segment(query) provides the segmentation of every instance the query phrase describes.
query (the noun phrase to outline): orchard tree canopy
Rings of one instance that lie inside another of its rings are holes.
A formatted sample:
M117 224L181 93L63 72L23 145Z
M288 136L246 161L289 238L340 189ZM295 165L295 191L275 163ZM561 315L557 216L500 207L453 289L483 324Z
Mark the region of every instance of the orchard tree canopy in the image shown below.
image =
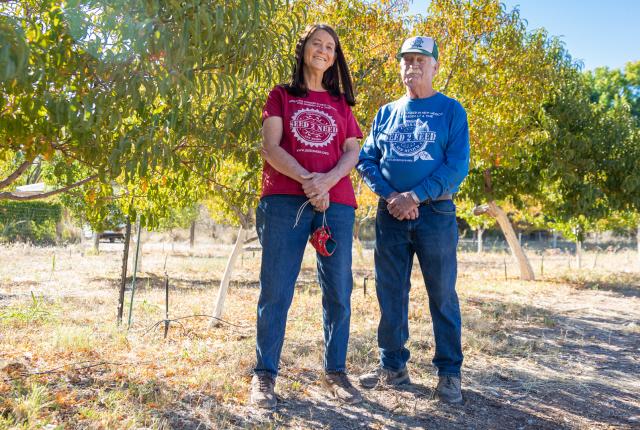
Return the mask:
M154 199L154 186L158 184L181 196L196 178L207 182L226 158L250 159L252 165L259 165L256 141L259 134L259 112L265 89L283 77L290 63L280 46L294 43L301 25L302 9L282 1L251 0L239 1L67 0L29 0L0 3L0 37L4 48L0 52L0 135L4 164L14 167L0 183L6 190L39 155L54 165L52 178L60 185L71 185L82 179L95 177L103 184L119 184L124 191L134 187L136 194ZM10 192L4 192L2 198L17 198Z
M520 183L515 190L509 181L494 180L490 196L486 195L484 175L486 171L495 176L500 170L521 169L516 163L518 154L535 151L536 143L543 137L535 119L546 95L554 85L562 49L557 40L551 38L542 30L528 32L517 8L508 12L498 0L479 0L471 2L459 0L433 0L430 5L428 19L418 26L418 32L433 35L439 43L441 68L434 85L439 90L461 102L467 111L469 120L472 156L470 177L466 180L462 190L463 195L477 202L487 199L502 199L519 195L527 184ZM537 180L531 176L529 182Z

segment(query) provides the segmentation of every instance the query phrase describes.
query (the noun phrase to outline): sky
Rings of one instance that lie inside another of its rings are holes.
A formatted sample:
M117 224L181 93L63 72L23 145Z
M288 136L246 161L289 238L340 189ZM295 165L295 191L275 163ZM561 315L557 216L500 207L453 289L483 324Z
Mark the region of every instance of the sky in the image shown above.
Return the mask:
M501 0L509 11L518 6L521 18L527 20L529 30L543 27L553 36L558 36L564 43L572 57L583 62L585 70L592 70L597 67L622 68L628 61L640 61L640 0ZM429 0L414 0L409 12L426 14Z

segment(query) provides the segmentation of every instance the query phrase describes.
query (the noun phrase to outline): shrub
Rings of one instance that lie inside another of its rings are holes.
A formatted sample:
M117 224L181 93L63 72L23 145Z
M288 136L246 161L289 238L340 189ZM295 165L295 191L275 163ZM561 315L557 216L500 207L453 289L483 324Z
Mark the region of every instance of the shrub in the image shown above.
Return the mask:
M57 238L56 229L56 225L61 219L62 210L61 205L55 203L41 202L18 202L10 201L8 202L0 202L0 240L8 242L29 242L40 245L48 245L55 244Z

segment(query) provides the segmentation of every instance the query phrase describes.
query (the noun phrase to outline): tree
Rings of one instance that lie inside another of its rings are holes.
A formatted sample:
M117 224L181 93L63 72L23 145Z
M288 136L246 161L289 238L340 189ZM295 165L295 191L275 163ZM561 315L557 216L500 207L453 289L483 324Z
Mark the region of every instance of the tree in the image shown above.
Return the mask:
M31 0L20 2L7 2L0 5L0 35L10 48L2 50L0 64L5 65L0 82L0 138L7 143L2 154L4 159L16 166L0 184L6 189L22 174L39 154L54 165L53 179L65 191L99 179L100 188L116 184L149 200L161 195L152 186L158 181L179 200L197 182L202 183L228 158L256 157L257 150L247 151L237 140L256 143L244 137L249 133L256 134L253 125L247 126L260 104L256 96L288 67L288 59L280 53L281 42L292 43L300 25L301 9L278 1L199 1L181 2L81 0ZM157 203L142 207L149 225L157 225ZM16 199L11 191L0 194L1 198ZM100 199L89 200L91 206L102 204ZM83 190L87 196L96 189L89 187Z
M459 0L437 0L430 3L428 18L416 26L416 32L433 35L439 44L442 66L435 84L439 90L459 100L467 110L470 127L472 156L470 173L461 190L460 195L477 203L486 202L477 213L487 213L496 217L519 264L522 279L534 279L533 271L515 236L510 223L498 202L506 200L518 206L520 196L526 194L536 181L535 177L523 177L518 155L534 151L543 134L535 121L547 93L554 85L562 50L557 40L549 38L544 30L527 32L518 10L507 11L497 0L479 0L471 2ZM517 173L525 181L516 183L513 179Z
M602 160L600 164L605 172L599 176L610 212L607 217L598 221L609 221L619 225L625 221L628 228L636 228L638 241L640 244L640 226L638 222L640 210L640 152L640 61L627 63L623 70L611 70L605 67L583 74L595 114L600 118L598 128L602 142ZM640 245L638 249L640 260Z
M540 128L546 137L541 139L536 151L518 155L518 165L527 166L526 171L537 178L537 183L526 191L540 204L551 226L576 242L577 258L581 262L581 245L587 232L614 213L631 210L637 206L639 178L637 172L639 152L637 141L637 127L631 114L630 103L619 102L617 96L594 96L596 87L614 88L613 79L598 83L606 75L601 71L595 73L601 78L594 80L591 72L581 73L567 61L555 86L556 90L550 92L537 119ZM612 73L613 78L620 76L616 73ZM619 88L615 93L623 93Z

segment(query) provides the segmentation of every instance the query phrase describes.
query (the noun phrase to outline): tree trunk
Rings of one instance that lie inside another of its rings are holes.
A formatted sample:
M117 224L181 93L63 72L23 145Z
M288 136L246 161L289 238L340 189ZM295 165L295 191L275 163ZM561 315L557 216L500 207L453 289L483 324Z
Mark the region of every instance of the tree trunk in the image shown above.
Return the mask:
M196 220L192 221L190 229L190 249L194 249L195 237Z
M582 267L582 241L578 240L576 240L576 253L577 265L578 269L581 269Z
M506 214L493 200L484 205L474 208L474 214L479 215L485 213L487 213L496 219L506 239L512 253L518 262L520 270L520 279L525 280L535 280L535 276L530 263L520 244L513 228Z
M483 251L483 238L484 228L480 227L478 227L476 231L477 235L477 253L482 255Z
M235 245L229 258L220 285L213 314L214 318L220 318L222 314L225 301L231 276L237 259L240 255L243 249L243 245L247 236L248 231L242 227L240 227ZM216 326L220 322L216 319L212 319L211 326Z
M637 252L638 264L639 270L640 268L640 224L638 224L637 229L637 233L636 237L637 241Z
M100 253L99 252L99 232L95 231L93 234L93 249L96 254Z
M131 236L131 223L130 219L127 219L126 229L125 234L125 241L123 255L122 266L121 281L120 285L119 294L117 314L117 324L120 325L122 321L124 303L125 289L126 285L127 269L129 249L129 245Z
M557 242L558 234L556 230L554 228L553 233L553 235L552 248L555 249L557 248Z

